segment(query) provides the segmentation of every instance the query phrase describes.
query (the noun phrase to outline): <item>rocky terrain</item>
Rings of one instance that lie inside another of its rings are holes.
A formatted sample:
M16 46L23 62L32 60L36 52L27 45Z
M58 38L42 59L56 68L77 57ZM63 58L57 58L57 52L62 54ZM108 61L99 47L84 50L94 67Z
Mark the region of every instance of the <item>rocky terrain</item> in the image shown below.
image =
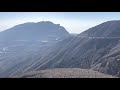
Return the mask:
M120 44L120 39L118 35L120 35L119 31L120 25L119 26L120 21L119 20L117 21L109 21L94 27L89 29L86 31L72 38L69 38L64 40L57 43L52 50L46 57L42 58L43 62L39 62L32 67L27 70L33 70L49 69L53 68L79 68L96 70L97 71L115 76L119 76L120 74L120 67L119 69L120 63L119 56L120 48L119 50ZM101 33L100 36L97 34ZM108 34L103 34L106 32ZM116 34L113 32L117 32ZM97 33L94 33L95 32ZM35 67L36 66L38 67Z
M58 69L51 69L36 71L32 71L28 73L23 73L25 74L17 75L9 78L118 78L110 75L108 75L101 73L99 73L99 72L86 69L74 68L60 68Z
M111 21L105 22L101 24L91 28L77 35L71 35L62 27L58 25L50 23L49 21L46 25L46 22L37 23L38 27L40 24L42 28L39 32L38 28L37 30L39 34L31 33L32 32L28 33L30 31L34 31L33 27L31 30L31 23L29 29L29 24L20 26L20 29L15 29L18 28L19 25L11 29L0 33L1 40L3 37L3 40L7 42L7 43L3 43L2 40L0 46L1 46L0 51L1 49L0 56L1 54L0 61L0 77L8 77L12 76L19 75L33 71L45 70L47 69L62 68L66 68L66 72L68 67L69 68L79 68L87 70L88 69L97 71L102 73L107 74L114 76L120 77L120 25L120 21L118 20L114 20L116 21ZM9 40L21 40L21 37L20 38L13 39L16 37L15 34L16 32L18 35L18 30L21 35L22 35L21 31L25 31L23 27L27 27L26 34L23 34L22 40L23 38L26 40L26 38L30 40L29 41L23 41L20 43L21 41L17 41L17 43L13 43L10 41L8 44L8 41ZM48 38L49 34L56 37L51 38ZM11 37L12 33L13 31L14 33L13 38ZM6 39L8 34L8 36L11 35L9 39ZM46 33L41 31L45 29ZM54 26L56 26L52 29L49 29ZM40 36L42 33L45 36ZM42 25L46 28L43 29ZM50 30L52 32L47 32ZM59 40L57 37L60 37ZM49 28L47 28L47 24ZM55 27L60 27L60 30L59 28ZM39 36L39 40L38 40L38 36ZM7 34L3 34L6 33L7 31ZM36 42L35 40L39 41ZM58 34L55 33L58 32Z
M28 68L32 66L39 61L40 63L40 59L44 57L51 51L51 47L58 42L64 39L69 37L70 35L64 27L60 26L60 24L55 24L49 21L42 21L44 22L32 23L26 23L18 25L4 31L0 32L0 77L4 77L15 73L22 70L22 72L27 70Z

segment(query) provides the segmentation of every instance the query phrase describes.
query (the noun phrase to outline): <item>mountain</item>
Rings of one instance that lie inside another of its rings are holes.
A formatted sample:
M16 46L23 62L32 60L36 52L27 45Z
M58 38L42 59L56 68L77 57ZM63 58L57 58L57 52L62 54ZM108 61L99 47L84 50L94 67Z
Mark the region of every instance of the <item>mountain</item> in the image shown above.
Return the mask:
M115 20L111 21L108 21L96 26L89 29L80 34L81 36L88 37L120 37L120 25L119 27L120 23L120 20Z
M5 56L0 57L0 75L1 77L5 77L17 75L27 73L31 71L35 71L48 69L61 68L74 68L89 69L98 71L102 73L109 74L111 75L120 77L120 36L119 38L120 32L120 20L115 20L117 21L111 21L105 22L101 24L91 28L83 32L78 35L68 35L66 38L66 34L60 39L56 41L57 40L52 40L47 37L48 34L44 35L49 39L44 38L44 39L51 41L49 42L34 42L30 40L35 40L38 38L34 38L34 33L31 37L33 36L33 39L31 39L28 34L27 40L28 38L31 42L26 42L22 43L23 44L17 42L16 46L13 45L13 43L11 47L6 48L5 45L8 45L8 44L8 43L3 46L5 47L2 47L2 50L7 52L3 55ZM8 52L10 49L13 51L9 52ZM55 39L59 35L56 35ZM9 46L10 44L11 46L11 42L10 41ZM59 32L61 38L61 34ZM19 40L18 38L15 40ZM13 48L13 46L15 47L17 48ZM43 39L41 36L42 40L44 40ZM15 38L11 39L14 40L14 39Z
M27 69L32 65L32 66L39 61L40 62L39 60L47 55L51 50L50 48L55 44L60 41L65 39L66 38L71 37L71 36L63 26L60 26L60 24L55 24L49 21L41 21L43 22L33 23L26 23L18 25L15 26L11 28L4 31L0 32L0 77L4 77L13 74L18 71L24 69L26 70Z
M99 72L87 69L73 68L58 68L56 69L49 69L45 70L33 71L27 73L21 74L23 75L17 75L9 78L118 78L110 75L108 75L101 73L99 73Z
M92 28L91 28L84 32L78 35L71 38L72 37L69 37L66 39L57 43L48 55L39 60L36 64L28 69L28 71L35 70L39 70L57 68L76 68L91 69L96 70L100 72L116 76L120 76L120 57L119 55L120 51L119 46L120 48L120 40L119 36L120 32L120 21L108 21Z
M57 40L61 38L63 38L67 36L69 36L69 34L65 28L61 26L59 25L61 24L55 24L49 21L41 21L43 22L34 23L30 22L32 23L26 23L17 25L11 28L1 32L0 35L0 41L9 41L13 40L11 41L16 40L45 40L43 41L52 40Z

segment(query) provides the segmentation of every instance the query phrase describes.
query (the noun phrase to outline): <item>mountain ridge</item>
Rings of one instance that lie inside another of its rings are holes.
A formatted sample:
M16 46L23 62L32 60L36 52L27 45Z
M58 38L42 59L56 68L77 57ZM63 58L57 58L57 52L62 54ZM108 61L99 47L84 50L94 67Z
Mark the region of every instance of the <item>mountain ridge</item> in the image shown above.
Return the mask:
M119 67L119 61L113 60L112 61L108 59L109 60L106 60L103 58L110 54L112 49L116 47L116 45L120 46L119 42L120 40L118 37L117 39L115 38L110 39L106 38L100 39L98 38L81 38L82 34L86 34L87 37L88 33L89 32L95 37L95 36L99 34L97 32L94 34L91 33L92 32L97 28L102 31L102 33L106 32L105 29L101 29L98 25L98 27L96 26L91 29L88 29L87 33L86 31L78 35L72 39L69 43L67 41L61 42L66 45L65 46L60 48L60 49L58 52L57 50L53 52L51 52L46 58L42 58L46 61L42 64L37 64L39 65L35 70L45 69L52 68L83 68L90 69L90 68L98 71L113 75L120 75L118 74L120 70L116 67ZM112 22L105 22L107 23L103 23L99 25L101 26L102 24L106 29L106 25L110 27L107 28L107 32L109 30L111 34L114 30L118 31L120 30L115 27L113 28L109 28L112 27L113 27L114 24L111 25ZM112 34L103 35L101 33L100 37L102 36L108 37L108 36ZM114 55L119 55L119 53L117 53ZM56 55L51 54L53 53L56 53ZM105 63L104 61L108 62L108 64ZM107 65L109 65L111 66L109 68ZM116 27L120 27L119 23L118 26ZM114 21L113 23L118 23L116 22ZM113 55L114 54L115 51L113 51ZM107 68L103 70L102 68L103 68ZM117 52L119 52L119 48L118 50ZM115 64L117 66L114 66L114 65ZM108 24L110 23L110 25ZM118 34L120 34L119 32ZM113 34L112 36L114 36ZM104 63L104 67L103 66ZM112 73L113 72L115 73Z
M41 22L33 23L33 22L20 24L13 27L4 31L0 32L0 40L6 41L7 40L30 40L28 39L33 40L31 39L36 40L43 40L41 39L45 40L43 39L48 40L46 39L50 40L54 40L54 37L56 37L56 39L59 38L63 38L67 36L69 36L69 32L62 26L59 25L61 24L54 24L53 22L47 21L43 21Z
M119 37L120 35L120 22L119 20L117 21L109 21L96 26L91 28L86 31L83 32L78 35L71 35L68 37L64 38L61 40L60 40L54 44L50 44L50 46L44 47L42 47L46 44L38 44L37 48L36 45L34 48L32 45L32 50L31 50L31 46L29 46L30 48L25 49L24 53L22 53L19 57L19 55L13 59L13 57L9 57L9 60L16 62L16 65L7 64L10 65L11 65L4 73L9 76L9 75L13 75L30 72L31 71L43 70L47 69L62 68L73 68L90 69L98 71L103 73L108 74L115 76L120 76L120 68L119 70L120 62L120 48L119 50L120 44L120 38L108 38L111 37ZM35 52L30 52L32 51L34 51L34 49L36 49ZM30 53L24 54L27 52L29 52ZM18 63L17 60L20 60ZM38 46L40 46L42 46L38 48Z

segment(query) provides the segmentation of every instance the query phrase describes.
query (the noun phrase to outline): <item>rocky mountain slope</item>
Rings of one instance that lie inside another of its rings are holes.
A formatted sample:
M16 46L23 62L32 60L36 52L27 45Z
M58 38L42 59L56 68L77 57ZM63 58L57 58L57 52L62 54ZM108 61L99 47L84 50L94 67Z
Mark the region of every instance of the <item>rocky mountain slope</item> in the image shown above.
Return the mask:
M44 57L52 50L49 48L58 42L64 39L69 37L70 35L65 28L59 25L60 24L55 24L51 22L47 21L42 21L44 22L32 23L26 23L15 26L14 27L9 29L2 32L0 32L0 77L4 77L15 73L16 72L20 70L27 70L32 64L32 66L39 61L40 63L40 59Z
M88 36L91 37L120 37L120 28L119 24L120 26L120 21L118 20L114 20L112 21L108 21L98 25L87 30L80 34L81 36L88 37Z
M119 56L120 48L119 50L120 44L119 45L120 40L119 36L120 26L120 21L109 21L94 27L78 35L71 39L67 39L60 42L59 41L57 45L56 43L55 49L53 48L52 52L51 52L47 55L48 56L41 59L45 60L41 63L38 62L34 67L29 68L29 70L36 70L52 68L81 68L97 70L98 71L116 76L119 76L120 70L119 68L120 64ZM116 34L113 32L117 32ZM97 33L94 33L95 32ZM99 34L100 33L102 34ZM61 46L63 47L60 47ZM36 66L38 67L35 67Z
M118 20L114 21L109 21L96 26L89 29L84 32L79 34L80 35L73 35L66 37L66 33L65 36L65 37L59 40L53 44L52 43L45 42L41 44L34 43L30 44L26 44L28 45L24 48L24 50L18 53L20 54L9 54L3 58L0 59L0 64L1 68L0 72L0 76L4 77L8 76L12 76L26 73L31 71L35 71L48 69L61 68L78 68L95 70L106 74L110 74L111 75L120 77L120 36L120 21ZM3 51L7 51L8 48L2 48ZM51 39L49 39L50 41L51 42Z

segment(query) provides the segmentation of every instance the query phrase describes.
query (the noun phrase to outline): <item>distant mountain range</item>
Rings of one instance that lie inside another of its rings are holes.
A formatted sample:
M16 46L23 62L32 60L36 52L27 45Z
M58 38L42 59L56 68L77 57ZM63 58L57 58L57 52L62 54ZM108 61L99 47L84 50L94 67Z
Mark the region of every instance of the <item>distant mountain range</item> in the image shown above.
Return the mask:
M2 51L0 59L0 75L1 77L5 77L17 75L27 73L32 71L49 69L60 68L73 68L90 69L98 71L103 73L108 74L115 76L120 77L120 25L120 21L118 20L114 20L116 21L111 21L105 22L101 24L91 28L77 35L71 35L67 32L65 28L57 24L57 25L50 22L29 23L18 25L12 28L2 32L0 34L1 41L6 41L10 41L9 44L7 43L9 42L5 43L2 42L0 46L1 46ZM16 43L11 42L11 39L12 40L18 40ZM37 42L35 41L38 40L42 40L45 42ZM26 41L18 41L20 40L29 40L29 42ZM46 42L44 41L48 41L50 42ZM52 36L53 38L49 37Z

